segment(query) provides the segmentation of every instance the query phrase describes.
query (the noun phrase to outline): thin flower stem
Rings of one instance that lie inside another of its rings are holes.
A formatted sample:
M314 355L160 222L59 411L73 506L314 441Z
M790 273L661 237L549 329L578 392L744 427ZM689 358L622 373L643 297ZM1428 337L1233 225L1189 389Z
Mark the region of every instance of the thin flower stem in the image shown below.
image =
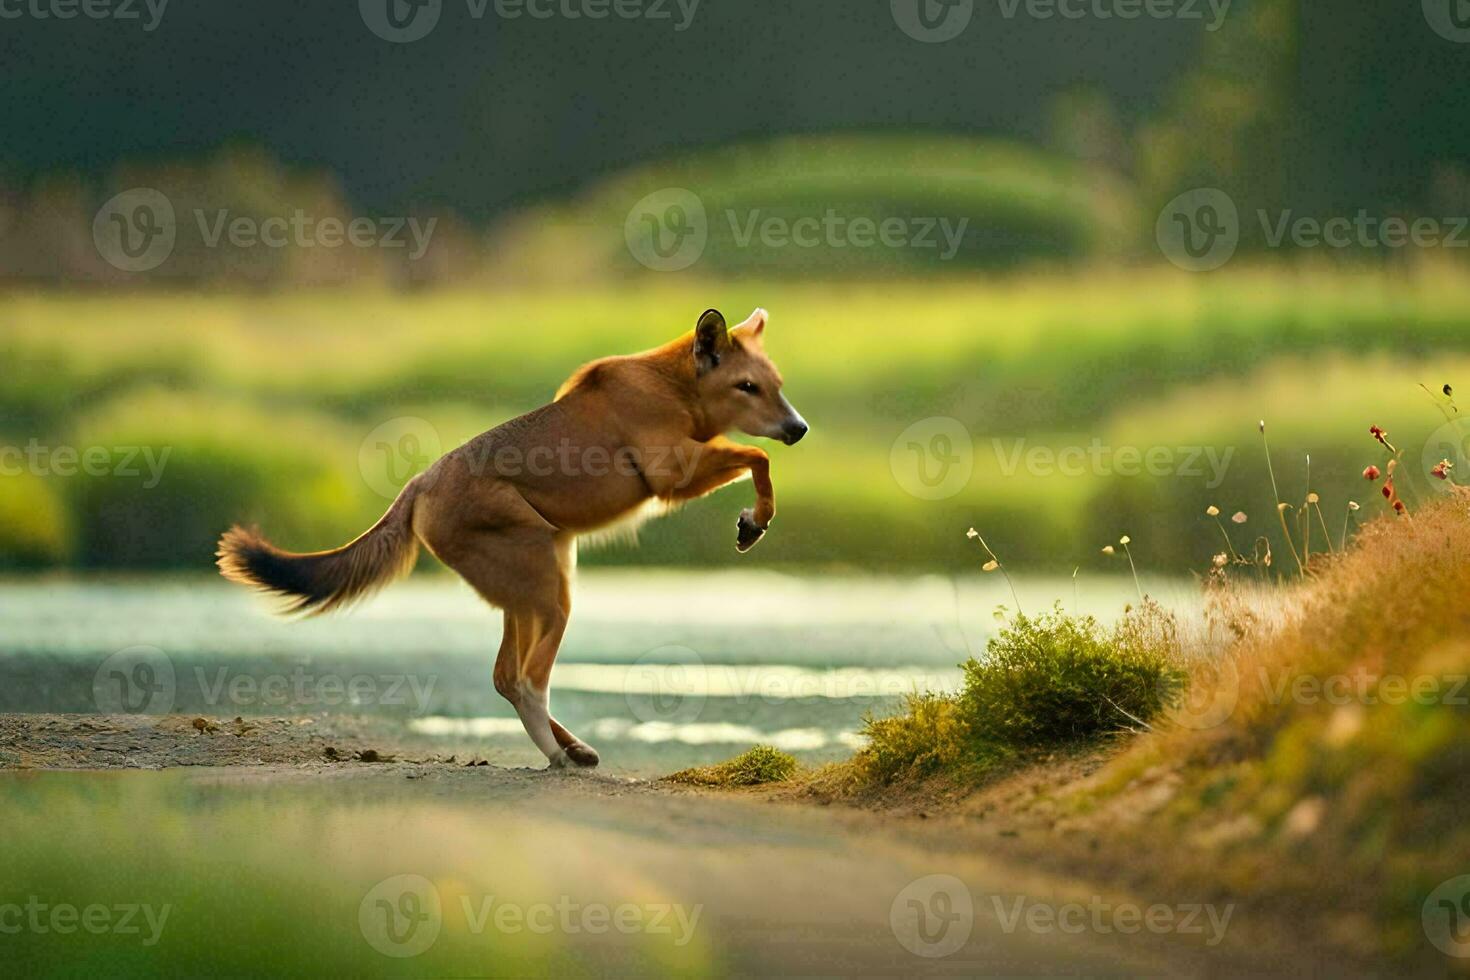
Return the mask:
M1145 600L1138 577L1135 564L1131 556L1131 550L1126 542L1122 545L1128 558L1134 579L1140 602L1142 604Z
M990 558L996 562L997 567L1003 574L1012 593L1016 606L1018 614L1024 615L1018 596L1005 566L990 548L977 530L975 536Z
M1277 506L1278 514L1285 538L1297 564L1301 575L1305 577L1305 567L1299 554L1296 549L1284 516L1284 511L1274 473L1269 446L1269 442L1265 432L1264 420L1260 426L1269 473Z
M1351 520L1353 512L1353 508L1350 504L1345 510L1345 514L1339 550L1346 552L1346 536L1349 524Z
M1304 508L1300 515L1304 544L1304 563L1310 564L1310 512L1306 509L1309 505L1309 499L1311 495L1311 456L1306 454L1306 486L1307 498L1304 498Z
M1227 543L1227 548L1233 559L1237 559L1241 558L1235 550L1226 530L1217 515L1214 519L1222 534Z
M1301 514L1301 535L1302 561L1311 565L1311 512L1303 510Z
M1295 548L1287 523L1284 516L1285 510L1291 505L1278 505L1278 514L1284 535L1295 560L1298 565L1300 574L1305 577L1305 567L1299 554Z
M1323 537L1327 545L1330 554L1334 553L1330 540L1330 536L1320 507L1320 503L1314 505L1319 521L1319 523L1322 529Z

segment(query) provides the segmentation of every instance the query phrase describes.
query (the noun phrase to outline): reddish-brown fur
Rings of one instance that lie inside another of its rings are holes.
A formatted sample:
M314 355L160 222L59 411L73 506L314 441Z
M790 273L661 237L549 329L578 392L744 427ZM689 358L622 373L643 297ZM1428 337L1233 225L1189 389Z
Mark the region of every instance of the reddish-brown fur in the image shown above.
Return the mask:
M287 597L289 611L323 613L363 597L411 569L420 542L468 581L485 600L504 611L504 631L493 674L495 689L514 705L528 734L553 764L597 765L598 754L556 722L549 712L549 677L571 609L570 576L578 537L614 526L656 500L669 504L696 499L749 473L757 499L737 521L737 549L745 552L763 535L776 511L768 457L762 450L723 438L733 430L794 443L807 431L805 423L781 394L782 379L762 348L767 314L762 310L728 331L723 317L712 309L701 316L695 331L650 352L595 361L578 370L548 405L486 432L441 458L407 485L380 521L352 543L332 551L296 555L277 548L256 533L235 526L220 539L218 567L227 578Z

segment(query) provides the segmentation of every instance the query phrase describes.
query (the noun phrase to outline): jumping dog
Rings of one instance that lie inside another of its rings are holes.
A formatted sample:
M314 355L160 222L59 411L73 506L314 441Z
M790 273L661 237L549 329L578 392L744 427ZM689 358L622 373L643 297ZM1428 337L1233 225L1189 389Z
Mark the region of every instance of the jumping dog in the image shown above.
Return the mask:
M490 430L443 456L410 481L376 524L352 542L334 550L300 554L278 549L256 531L234 526L219 540L218 566L225 578L288 598L284 612L317 614L348 605L407 573L415 564L419 543L466 580L484 600L503 611L504 632L492 675L495 689L513 705L528 735L553 766L596 767L599 753L558 723L549 710L549 678L571 610L570 580L579 536L602 534L750 476L757 500L737 517L736 549L745 553L763 536L776 512L767 453L724 437L733 430L794 445L808 432L808 425L782 394L783 379L763 347L768 314L761 308L733 329L713 308L700 316L694 330L663 346L638 354L603 358L578 368L549 404Z

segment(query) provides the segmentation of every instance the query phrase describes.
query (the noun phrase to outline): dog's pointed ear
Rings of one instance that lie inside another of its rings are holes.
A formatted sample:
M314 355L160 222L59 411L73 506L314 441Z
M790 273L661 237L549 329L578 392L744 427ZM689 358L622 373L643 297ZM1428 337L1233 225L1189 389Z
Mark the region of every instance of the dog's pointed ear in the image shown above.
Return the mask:
M693 352L698 373L703 374L717 366L730 344L727 325L723 315L717 310L711 309L704 312L697 322L694 334Z
M756 308L744 322L733 328L731 332L740 333L756 341L760 341L768 320L768 312L763 308Z

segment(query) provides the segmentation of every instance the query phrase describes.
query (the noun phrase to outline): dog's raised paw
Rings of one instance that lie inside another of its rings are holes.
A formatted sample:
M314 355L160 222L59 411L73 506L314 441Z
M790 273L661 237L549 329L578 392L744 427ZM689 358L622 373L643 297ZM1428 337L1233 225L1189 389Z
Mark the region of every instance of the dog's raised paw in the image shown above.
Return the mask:
M752 509L748 508L740 513L737 523L737 550L742 553L748 551L764 535L766 528L760 526L754 521Z

